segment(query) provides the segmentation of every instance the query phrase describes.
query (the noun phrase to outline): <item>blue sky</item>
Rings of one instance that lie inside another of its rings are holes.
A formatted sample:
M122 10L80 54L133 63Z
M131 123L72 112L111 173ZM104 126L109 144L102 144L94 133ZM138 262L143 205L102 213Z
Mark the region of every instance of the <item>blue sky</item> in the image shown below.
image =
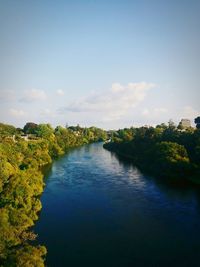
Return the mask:
M0 5L0 101L0 121L22 127L29 120L37 123L49 122L54 125L79 124L86 126L94 125L108 129L166 122L171 118L177 123L182 117L191 119L200 114L199 96L200 56L200 1L190 0L157 0L107 1L103 0L39 1L1 0Z

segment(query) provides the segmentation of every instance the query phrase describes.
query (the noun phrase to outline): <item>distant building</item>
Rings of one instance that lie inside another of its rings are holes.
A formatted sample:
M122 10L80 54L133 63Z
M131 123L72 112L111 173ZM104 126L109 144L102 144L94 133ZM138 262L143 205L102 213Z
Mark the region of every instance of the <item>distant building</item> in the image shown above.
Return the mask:
M180 123L179 124L179 128L184 129L190 128L191 126L191 121L188 119L181 119Z
M28 141L28 135L26 134L22 134L20 137L26 141Z

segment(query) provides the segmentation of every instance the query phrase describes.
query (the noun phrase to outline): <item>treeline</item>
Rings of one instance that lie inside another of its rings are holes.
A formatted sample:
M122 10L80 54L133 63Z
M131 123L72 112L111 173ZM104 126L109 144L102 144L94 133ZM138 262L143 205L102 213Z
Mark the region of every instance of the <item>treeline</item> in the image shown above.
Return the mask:
M32 241L36 239L36 234L30 230L34 223L38 218L38 213L41 209L41 203L39 199L44 187L42 168L53 161L51 160L67 152L69 148L96 141L101 141L107 138L106 132L95 127L85 128L78 126L65 128L60 126L53 129L50 124L43 124L27 123L23 129L0 123L0 128L0 266L44 266L44 259L47 252L45 246L34 246Z
M134 164L140 168L143 171L152 175L165 178L173 179L173 181L184 181L189 180L200 185L200 130L199 124L200 118L194 121L198 124L196 129L190 127L181 131L171 120L168 125L162 124L155 127L145 127L125 129L110 132L111 140L110 142L104 144L104 148L117 153L117 154L132 160Z

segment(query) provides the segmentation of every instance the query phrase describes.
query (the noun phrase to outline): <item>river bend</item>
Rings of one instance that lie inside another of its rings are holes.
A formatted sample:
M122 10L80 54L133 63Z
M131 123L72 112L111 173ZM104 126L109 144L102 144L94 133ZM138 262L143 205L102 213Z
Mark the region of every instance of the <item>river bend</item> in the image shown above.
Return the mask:
M130 163L121 161L114 155L102 148L102 142L77 148L55 162L46 180L46 186L41 199L43 207L38 221L35 227L35 232L39 234L38 242L46 246L48 250L47 259L47 266L54 267L74 267L78 266L97 267L111 267L168 266L189 266L200 266L200 262L198 257L200 249L200 196L199 189L191 188L175 188L165 184L158 180L145 176Z

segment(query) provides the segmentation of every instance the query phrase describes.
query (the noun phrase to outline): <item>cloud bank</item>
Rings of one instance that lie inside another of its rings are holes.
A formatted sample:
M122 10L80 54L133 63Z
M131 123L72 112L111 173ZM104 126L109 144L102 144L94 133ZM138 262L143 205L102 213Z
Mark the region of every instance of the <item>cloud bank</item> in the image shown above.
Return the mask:
M200 115L200 114L199 110L195 110L193 107L189 106L185 106L183 109L183 113L182 111L183 117L191 119L193 119L198 116Z
M125 86L118 83L114 83L110 89L106 91L99 93L92 93L86 97L72 103L60 109L60 112L68 112L83 113L83 112L92 114L93 113L102 113L102 120L105 121L113 120L117 120L124 116L130 109L135 107L144 100L147 95L147 92L156 85L152 83L141 82L139 83L129 83Z
M61 89L59 89L56 91L57 95L62 96L64 95L64 91Z
M10 109L10 113L12 116L17 118L24 117L26 114L23 110L19 109L12 109L14 108Z
M46 100L47 96L45 92L42 90L34 89L29 90L25 91L25 93L24 98L23 96L20 100L20 102L28 102L28 103L40 100Z

